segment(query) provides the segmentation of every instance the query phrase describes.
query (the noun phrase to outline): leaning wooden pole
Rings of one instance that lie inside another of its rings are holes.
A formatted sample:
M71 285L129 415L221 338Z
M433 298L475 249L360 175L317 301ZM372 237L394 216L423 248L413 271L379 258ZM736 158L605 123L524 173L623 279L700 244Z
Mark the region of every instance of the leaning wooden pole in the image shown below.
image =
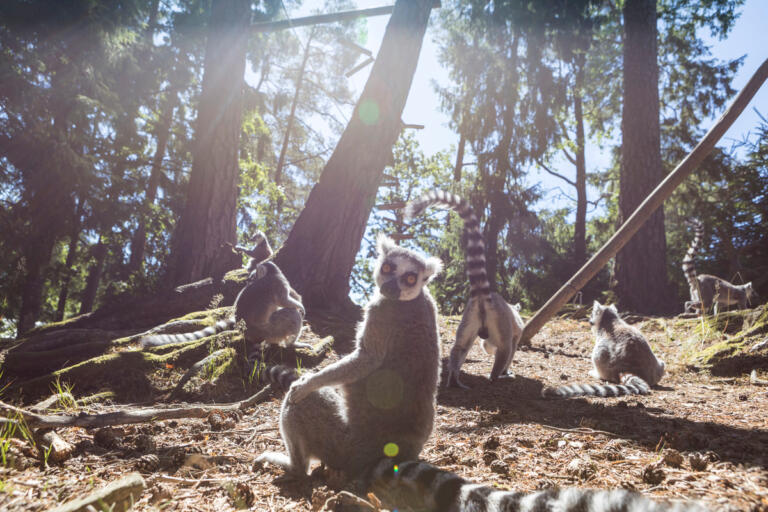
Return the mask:
M601 268L624 246L654 212L673 192L688 175L700 164L743 111L759 89L768 78L768 59L766 59L733 101L730 106L694 149L687 156L654 190L622 225L610 239L572 278L567 281L527 323L524 328L520 344L527 344L530 340L552 316L558 312L567 301L598 273Z

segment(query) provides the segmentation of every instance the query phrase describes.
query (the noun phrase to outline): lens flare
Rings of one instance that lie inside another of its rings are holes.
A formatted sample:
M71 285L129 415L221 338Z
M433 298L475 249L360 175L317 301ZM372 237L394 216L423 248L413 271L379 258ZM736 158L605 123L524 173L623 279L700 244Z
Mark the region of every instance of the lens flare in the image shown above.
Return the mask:
M371 100L363 100L360 104L358 112L360 119L364 124L368 125L372 125L378 122L380 115L380 111L379 107L377 103Z
M385 445L383 449L384 453L387 457L396 457L399 452L399 446L395 443L391 442L386 444Z

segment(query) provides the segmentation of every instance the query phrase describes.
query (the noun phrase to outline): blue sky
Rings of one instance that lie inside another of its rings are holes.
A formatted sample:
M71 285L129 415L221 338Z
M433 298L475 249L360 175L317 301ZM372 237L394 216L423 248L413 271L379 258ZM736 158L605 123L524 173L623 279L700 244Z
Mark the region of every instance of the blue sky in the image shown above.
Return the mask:
M434 82L442 84L448 83L447 72L441 68L437 58L437 47L434 42L436 11L434 13L423 44L418 65L403 116L405 123L425 124L425 130L416 130L416 137L427 155L443 150L449 150L456 145L458 137L448 126L448 117L440 111L439 100L434 88ZM768 35L765 24L768 19L768 0L747 0L734 27L725 40L719 40L711 37L708 30L702 31L701 36L711 47L713 56L720 59L731 59L746 55L743 65L733 81L734 89L739 90L768 55ZM755 108L768 117L768 86L764 86L741 116L720 142L720 146L729 147L736 141L743 139L759 124L759 118ZM563 183L543 172L532 171L528 178L529 184L540 183L544 190L548 190L547 204L565 205L569 203L554 189ZM379 48L389 16L368 17L368 40L364 45L376 55ZM608 163L610 147L602 149L591 143L587 149L587 166L589 171L604 167ZM357 94L361 91L370 71L370 66L352 77L351 83ZM306 1L301 9L290 14L293 16L305 15L321 6L321 1ZM385 0L357 0L359 8L376 7L393 3ZM567 166L562 174L573 175L572 166ZM707 129L714 123L714 118L704 123L702 128Z

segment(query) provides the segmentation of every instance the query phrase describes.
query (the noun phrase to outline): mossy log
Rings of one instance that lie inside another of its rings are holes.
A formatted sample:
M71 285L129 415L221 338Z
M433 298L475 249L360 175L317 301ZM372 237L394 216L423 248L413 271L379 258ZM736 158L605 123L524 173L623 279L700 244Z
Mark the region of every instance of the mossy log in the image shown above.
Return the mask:
M747 373L756 368L764 368L768 366L768 344L759 349L759 343L765 339L768 332L768 306L764 305L755 309L726 312L696 320L697 324L695 331L705 340L714 334L720 334L715 341L693 355L691 359L693 366L709 370L715 375L735 375Z

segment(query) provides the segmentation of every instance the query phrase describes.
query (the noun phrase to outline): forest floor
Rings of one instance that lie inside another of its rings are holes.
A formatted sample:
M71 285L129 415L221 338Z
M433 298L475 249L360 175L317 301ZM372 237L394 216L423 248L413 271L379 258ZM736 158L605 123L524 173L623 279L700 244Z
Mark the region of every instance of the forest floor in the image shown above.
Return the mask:
M436 427L422 454L422 459L474 481L505 489L529 491L551 486L634 489L656 499L698 499L718 511L768 511L768 388L751 384L747 375L724 378L697 371L687 365L696 320L662 319L637 319L636 325L647 335L657 355L667 363L668 373L650 396L546 401L539 399L540 387L578 381L587 382L593 338L585 319L561 318L551 322L533 340L533 347L517 351L512 367L517 377L492 384L486 378L493 362L476 343L463 367L462 381L473 389L440 389ZM59 434L76 447L74 456L62 463L47 465L24 458L30 447L13 439L8 454L17 454L18 468L0 467L0 511L38 511L85 495L133 471L141 470L141 453L158 453L160 468L141 472L147 487L136 502L135 510L191 511L262 510L321 510L329 499L328 511L338 493L321 473L305 484L279 481L281 470L254 468L253 459L265 449L283 450L277 425L281 396L277 393L242 416L212 414L209 418L172 420L95 430L77 428L59 429ZM459 317L440 318L443 356L448 356ZM103 404L86 408L90 412L106 412L120 406ZM315 342L316 337L309 331L302 338ZM764 368L759 377L768 378Z

